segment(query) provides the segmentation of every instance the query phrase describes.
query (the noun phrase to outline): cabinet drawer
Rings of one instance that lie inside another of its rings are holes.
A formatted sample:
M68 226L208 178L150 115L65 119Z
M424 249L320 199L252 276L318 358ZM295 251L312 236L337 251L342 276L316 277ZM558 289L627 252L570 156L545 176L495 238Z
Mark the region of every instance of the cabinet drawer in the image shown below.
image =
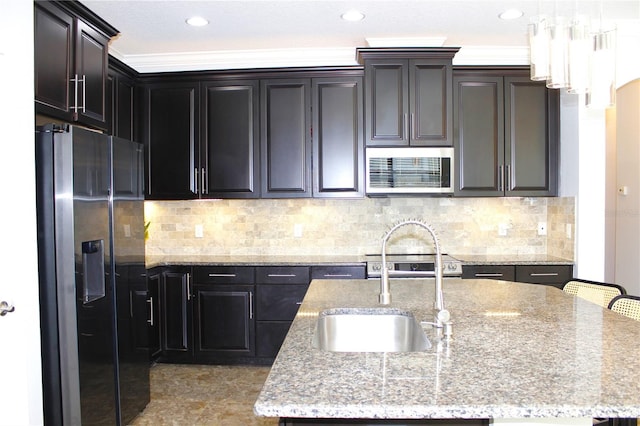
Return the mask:
M573 277L573 265L518 265L516 268L516 280L520 282L543 284L551 284L559 286Z
M311 266L311 279L365 279L366 269L364 263L363 265L343 266Z
M309 284L309 267L305 266L278 266L274 267L256 267L256 282L260 284Z
M516 281L515 265L463 265L462 272L462 279L491 279L511 281Z
M256 314L257 320L288 321L293 320L304 297L308 288L308 284L283 285L277 284L259 284L256 289Z
M254 283L254 267L220 266L205 266L203 267L194 267L194 280L196 283L211 284L233 284L235 283L250 284Z

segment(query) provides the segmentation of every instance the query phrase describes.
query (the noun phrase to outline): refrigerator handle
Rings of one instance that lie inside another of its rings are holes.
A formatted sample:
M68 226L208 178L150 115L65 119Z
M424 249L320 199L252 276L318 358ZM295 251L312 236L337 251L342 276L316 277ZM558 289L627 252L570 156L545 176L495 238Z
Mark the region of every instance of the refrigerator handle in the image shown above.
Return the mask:
M149 296L151 297L147 300L147 304L148 302L150 307L149 313L150 315L148 320L146 321L148 322L150 326L154 326L154 313L153 296Z
M187 286L187 300L190 301L191 299L191 284L190 273L188 273L186 274Z

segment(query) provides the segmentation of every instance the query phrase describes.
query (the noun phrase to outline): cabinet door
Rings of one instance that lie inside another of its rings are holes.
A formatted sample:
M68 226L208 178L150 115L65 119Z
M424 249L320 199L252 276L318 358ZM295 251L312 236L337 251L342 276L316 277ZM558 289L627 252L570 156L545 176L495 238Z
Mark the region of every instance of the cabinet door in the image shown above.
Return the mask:
M194 285L194 330L195 354L196 360L201 360L230 357L255 356L255 324L253 312L253 303L254 285Z
M150 272L148 275L147 285L148 283L148 298L147 302L149 310L149 337L148 346L151 359L155 359L160 354L161 347L160 308L160 297L159 299L161 284L161 273L157 272Z
M198 165L197 138L198 119L196 107L198 103L198 83L168 83L149 86L146 90L145 146L147 174L147 199L188 199L197 198L201 181L200 169Z
M555 195L557 191L557 127L556 123L557 109L557 91L548 91L543 83L532 81L526 77L505 77L505 131L506 195L511 196L525 195L530 196L546 196Z
M258 198L260 191L259 182L259 126L258 81L237 81L235 82L207 82L202 85L203 128L201 142L201 168L206 174L205 185L202 189L203 197L224 198Z
M366 144L371 146L392 145L409 145L408 133L409 103L408 61L401 59L381 59L367 61L365 65L365 78Z
M84 22L77 20L75 59L75 73L82 81L78 82L77 121L106 129L107 108L106 103L106 86L108 63L108 38Z
M191 327L190 312L191 295L190 282L190 272L182 270L176 270L174 271L165 271L163 274L161 290L161 315L162 343L163 355L170 359L187 361L191 359L190 334Z
M266 80L261 82L261 144L262 162L261 185L263 198L286 198L309 197L311 193L311 118L310 79L283 79L281 80Z
M326 78L313 80L313 197L361 197L364 193L364 176L362 155L364 151L363 134L362 78Z
M503 77L464 76L454 78L454 138L458 167L458 173L455 191L457 195L474 196L498 196L503 195L503 176L502 171L504 159L504 140Z
M34 22L35 96L36 107L37 111L48 115L55 115L67 121L72 121L72 114L70 108L70 83L72 64L73 18L50 3L35 2Z
M129 140L136 140L135 117L136 100L135 97L135 84L134 80L122 74L115 70L110 69L107 82L107 110L108 114L107 119L108 128L111 135L120 137Z
M415 146L449 146L453 144L452 135L452 100L450 84L452 77L451 61L425 60L416 59L409 62L409 91L410 107L409 116L410 145Z

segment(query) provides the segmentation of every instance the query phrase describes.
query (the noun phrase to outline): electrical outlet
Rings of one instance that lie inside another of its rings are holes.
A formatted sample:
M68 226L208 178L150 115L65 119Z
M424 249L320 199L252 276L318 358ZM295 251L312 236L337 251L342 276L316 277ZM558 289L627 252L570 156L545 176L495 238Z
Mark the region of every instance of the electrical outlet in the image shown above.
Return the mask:
M539 222L538 225L537 229L538 235L547 235L547 223L545 222Z
M504 223L500 223L498 227L498 235L501 236L506 236L508 231L508 224Z
M124 231L124 235L126 238L130 238L131 236L131 229L130 224L125 224L123 225Z
M196 225L195 226L195 237L198 238L203 238L203 225L199 224L198 224Z
M298 238L302 237L303 231L303 229L302 224L294 224L293 234L295 238Z
M566 224L566 235L567 239L571 239L572 237L572 225L570 224Z

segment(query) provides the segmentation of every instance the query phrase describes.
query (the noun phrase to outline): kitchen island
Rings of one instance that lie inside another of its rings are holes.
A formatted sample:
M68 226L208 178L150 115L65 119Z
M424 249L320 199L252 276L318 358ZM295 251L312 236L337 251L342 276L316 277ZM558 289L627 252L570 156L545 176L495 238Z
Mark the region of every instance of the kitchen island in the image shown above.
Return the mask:
M444 284L444 302L453 319L453 337L447 342L438 339L434 329L425 328L434 346L425 352L381 353L328 352L312 347L312 341L318 314L325 309L378 307L379 280L313 280L255 405L254 411L258 416L305 419L492 419L497 423L503 419L583 419L583 425L593 417L631 418L640 416L640 323L549 286L502 281L447 279ZM401 280L391 280L392 307L408 310L419 320L433 321L434 280Z

